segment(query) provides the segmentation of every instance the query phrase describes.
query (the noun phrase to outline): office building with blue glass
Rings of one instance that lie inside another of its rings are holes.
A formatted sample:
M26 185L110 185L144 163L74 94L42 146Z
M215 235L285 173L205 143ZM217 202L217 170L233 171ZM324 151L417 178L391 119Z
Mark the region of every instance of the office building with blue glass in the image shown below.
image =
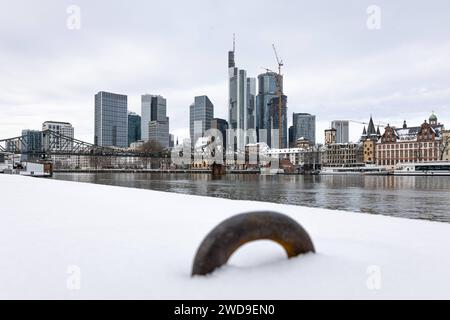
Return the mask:
M127 96L108 92L101 91L95 95L95 131L94 142L96 145L108 147L122 147L124 148L128 146L128 117Z

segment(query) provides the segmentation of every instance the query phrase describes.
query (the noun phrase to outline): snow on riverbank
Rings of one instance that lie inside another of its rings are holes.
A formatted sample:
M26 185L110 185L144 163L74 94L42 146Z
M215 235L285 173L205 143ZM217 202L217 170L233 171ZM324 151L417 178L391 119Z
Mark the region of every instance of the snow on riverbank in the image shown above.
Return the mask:
M57 298L66 299L99 298L188 299L290 299L325 298L450 298L450 224L438 223L257 202L231 200L166 193L144 190L4 175L0 175L0 298ZM277 211L291 216L304 226L314 241L317 253L289 260L285 258L282 248L271 242L262 241L247 245L239 250L226 266L208 277L190 278L192 262L198 246L206 234L222 220L235 214L259 209Z

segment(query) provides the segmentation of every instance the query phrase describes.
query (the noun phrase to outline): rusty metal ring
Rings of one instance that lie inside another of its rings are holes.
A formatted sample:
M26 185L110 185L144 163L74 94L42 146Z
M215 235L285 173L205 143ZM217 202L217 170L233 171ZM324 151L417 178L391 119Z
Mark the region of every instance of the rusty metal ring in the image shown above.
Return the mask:
M267 211L258 211L236 215L222 222L209 233L200 245L195 257L192 270L192 276L209 274L219 267L227 263L232 254L240 247L249 242L259 240L271 240L281 245L286 251L288 259L308 252L315 253L313 242L306 231L301 225L291 218L283 214Z

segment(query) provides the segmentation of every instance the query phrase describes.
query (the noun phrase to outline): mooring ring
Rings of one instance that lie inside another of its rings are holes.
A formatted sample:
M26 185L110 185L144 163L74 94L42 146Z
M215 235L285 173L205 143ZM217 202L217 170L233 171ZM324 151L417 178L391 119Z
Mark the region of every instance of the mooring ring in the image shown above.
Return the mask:
M199 275L206 275L212 272L217 268L227 263L232 254L240 247L246 243L258 240L271 240L281 245L286 251L288 258L311 252L314 253L315 249L312 240L304 228L294 220L286 215L275 212L265 211L257 211L236 215L224 221L214 228L205 238L198 249L193 263L192 276Z

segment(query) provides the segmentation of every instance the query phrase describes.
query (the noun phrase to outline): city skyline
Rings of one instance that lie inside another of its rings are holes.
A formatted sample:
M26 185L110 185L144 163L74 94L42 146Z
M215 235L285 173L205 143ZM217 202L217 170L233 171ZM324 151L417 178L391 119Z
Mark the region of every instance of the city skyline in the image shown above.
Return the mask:
M155 92L168 98L168 115L171 120L171 132L181 139L189 136L186 107L196 95L207 94L215 104L216 117L227 119L227 71L224 64L234 31L237 36L236 49L240 66L253 76L262 73L261 67L275 68L275 59L270 45L275 42L286 63L284 71L285 91L289 98L289 126L292 112L312 113L317 116L317 141L323 142L323 132L334 119L366 120L369 113L376 113L378 119L400 127L406 117L409 122L420 123L424 115L434 111L447 123L450 118L449 62L445 59L450 53L449 21L444 19L449 5L444 1L435 1L433 6L407 1L400 1L394 4L386 1L378 1L383 14L382 29L368 30L366 24L368 3L350 4L344 7L331 3L326 6L333 15L329 15L320 5L287 3L283 21L279 23L255 21L243 25L238 22L251 12L255 15L263 8L256 8L250 3L243 4L239 12L232 11L233 3L222 4L196 3L190 8L183 3L170 9L167 4L157 4L158 9L171 13L147 24L132 23L148 5L142 2L130 8L131 12L124 11L121 4L97 5L84 1L79 2L82 20L80 30L67 30L66 25L66 6L62 4L50 4L44 12L36 3L27 4L32 15L22 11L20 1L9 6L8 13L1 12L2 52L9 63L2 66L0 105L0 137L16 136L23 128L38 129L42 122L51 119L71 122L77 129L77 138L93 142L92 94L100 90L123 93L130 97L129 111L139 112L141 92ZM212 13L198 27L191 27L183 15L204 7ZM350 140L356 141L363 125L351 124ZM160 19L170 26L163 38L158 34ZM183 54L183 59L177 59L175 54L179 45L187 49ZM119 15L122 19L110 30L110 20ZM148 45L139 40L143 37L150 38L154 41ZM20 16L25 23L13 21L11 16ZM98 42L100 44L87 52L84 48ZM95 20L100 9L104 14L100 20ZM326 27L316 22L327 18ZM408 7L408 14L400 14L403 7ZM419 18L428 23L412 23ZM48 34L52 34L53 42L47 41ZM332 35L325 28L334 28ZM357 49L352 45L358 40ZM117 40L113 42L109 41L114 36Z

